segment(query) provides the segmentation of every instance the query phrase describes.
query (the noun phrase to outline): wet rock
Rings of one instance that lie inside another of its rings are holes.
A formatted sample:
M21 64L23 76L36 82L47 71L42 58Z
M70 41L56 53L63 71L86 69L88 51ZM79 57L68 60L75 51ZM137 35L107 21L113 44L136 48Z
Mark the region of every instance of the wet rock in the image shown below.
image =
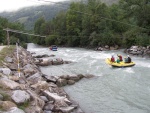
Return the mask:
M69 76L69 80L72 80L76 82L80 80L80 78L76 75L71 75L73 76Z
M60 77L61 79L65 79L68 80L69 79L69 75L61 75Z
M91 74L87 74L83 76L86 78L91 78L95 76Z
M84 75L80 74L76 75L81 79L84 78Z
M56 83L57 80L55 76L51 76L43 74L43 75L41 76L45 78L47 82L52 82Z
M75 108L70 106L66 107L60 107L60 111L62 111L64 113L68 113L72 112Z
M56 83L56 85L58 85L60 87L67 85L67 80L65 79L58 79Z
M45 54L41 55L33 56L35 58L39 58L50 57L49 55Z
M76 83L75 82L74 80L68 80L67 83L68 85L72 85Z

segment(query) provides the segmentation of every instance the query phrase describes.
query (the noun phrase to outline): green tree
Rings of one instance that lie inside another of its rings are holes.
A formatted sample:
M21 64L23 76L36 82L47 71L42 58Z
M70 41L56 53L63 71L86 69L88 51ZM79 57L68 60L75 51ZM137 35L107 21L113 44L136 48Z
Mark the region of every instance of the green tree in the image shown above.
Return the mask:
M35 23L34 28L34 32L37 34L42 34L44 32L42 28L44 26L45 20L43 17L39 18ZM42 27L42 25L43 25L43 26Z

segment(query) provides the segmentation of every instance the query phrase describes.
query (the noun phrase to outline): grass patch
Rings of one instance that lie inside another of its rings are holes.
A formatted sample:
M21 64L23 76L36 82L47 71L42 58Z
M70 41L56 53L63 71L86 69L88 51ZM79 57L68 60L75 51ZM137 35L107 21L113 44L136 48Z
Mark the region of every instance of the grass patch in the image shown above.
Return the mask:
M3 101L10 101L11 99L10 95L8 95L8 94L4 92L0 92L0 93L3 97Z
M24 102L23 104L19 105L18 104L18 108L23 109L21 110L26 110L24 109L28 107L30 102L28 101Z
M4 47L0 52L0 66L4 65L3 64L2 62L4 61L4 58L12 53L13 53L14 49L15 51L16 46L14 45L10 45L12 46L7 47L9 46Z

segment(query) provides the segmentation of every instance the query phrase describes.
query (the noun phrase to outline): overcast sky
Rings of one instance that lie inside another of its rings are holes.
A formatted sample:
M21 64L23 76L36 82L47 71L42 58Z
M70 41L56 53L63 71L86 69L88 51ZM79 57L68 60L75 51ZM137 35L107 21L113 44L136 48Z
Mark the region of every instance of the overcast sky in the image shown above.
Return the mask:
M7 11L14 11L24 7L32 6L44 4L48 4L48 2L42 2L42 0L1 0L0 5L0 12ZM44 1L49 1L56 2L67 1L65 0L46 0Z

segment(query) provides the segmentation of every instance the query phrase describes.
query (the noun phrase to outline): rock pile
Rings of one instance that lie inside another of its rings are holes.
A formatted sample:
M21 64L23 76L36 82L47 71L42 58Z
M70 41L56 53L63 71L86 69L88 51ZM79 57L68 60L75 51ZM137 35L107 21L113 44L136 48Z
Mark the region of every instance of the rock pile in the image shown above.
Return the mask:
M125 53L132 54L132 55L136 55L144 57L146 57L150 58L150 46L145 47L139 46L131 46L130 48L125 50Z
M23 48L19 46L19 55L20 63L19 61L20 69L20 75L19 73L18 66L18 62L15 50L12 55L5 58L5 62L2 63L4 64L3 68L0 68L0 107L2 111L0 111L0 113L83 113L83 112L78 105L78 104L71 100L64 90L60 86L71 85L78 81L84 77L86 77L87 76L81 74L72 76L68 75L56 76L51 76L45 75L42 73L37 65L37 59L33 58L31 53L27 51ZM4 97L4 93L6 93L10 96L10 100L5 100ZM91 75L87 77L92 77L92 75Z
M98 47L94 50L101 51L114 50L120 49L119 48L119 46L118 45L112 46L105 45L104 47Z

